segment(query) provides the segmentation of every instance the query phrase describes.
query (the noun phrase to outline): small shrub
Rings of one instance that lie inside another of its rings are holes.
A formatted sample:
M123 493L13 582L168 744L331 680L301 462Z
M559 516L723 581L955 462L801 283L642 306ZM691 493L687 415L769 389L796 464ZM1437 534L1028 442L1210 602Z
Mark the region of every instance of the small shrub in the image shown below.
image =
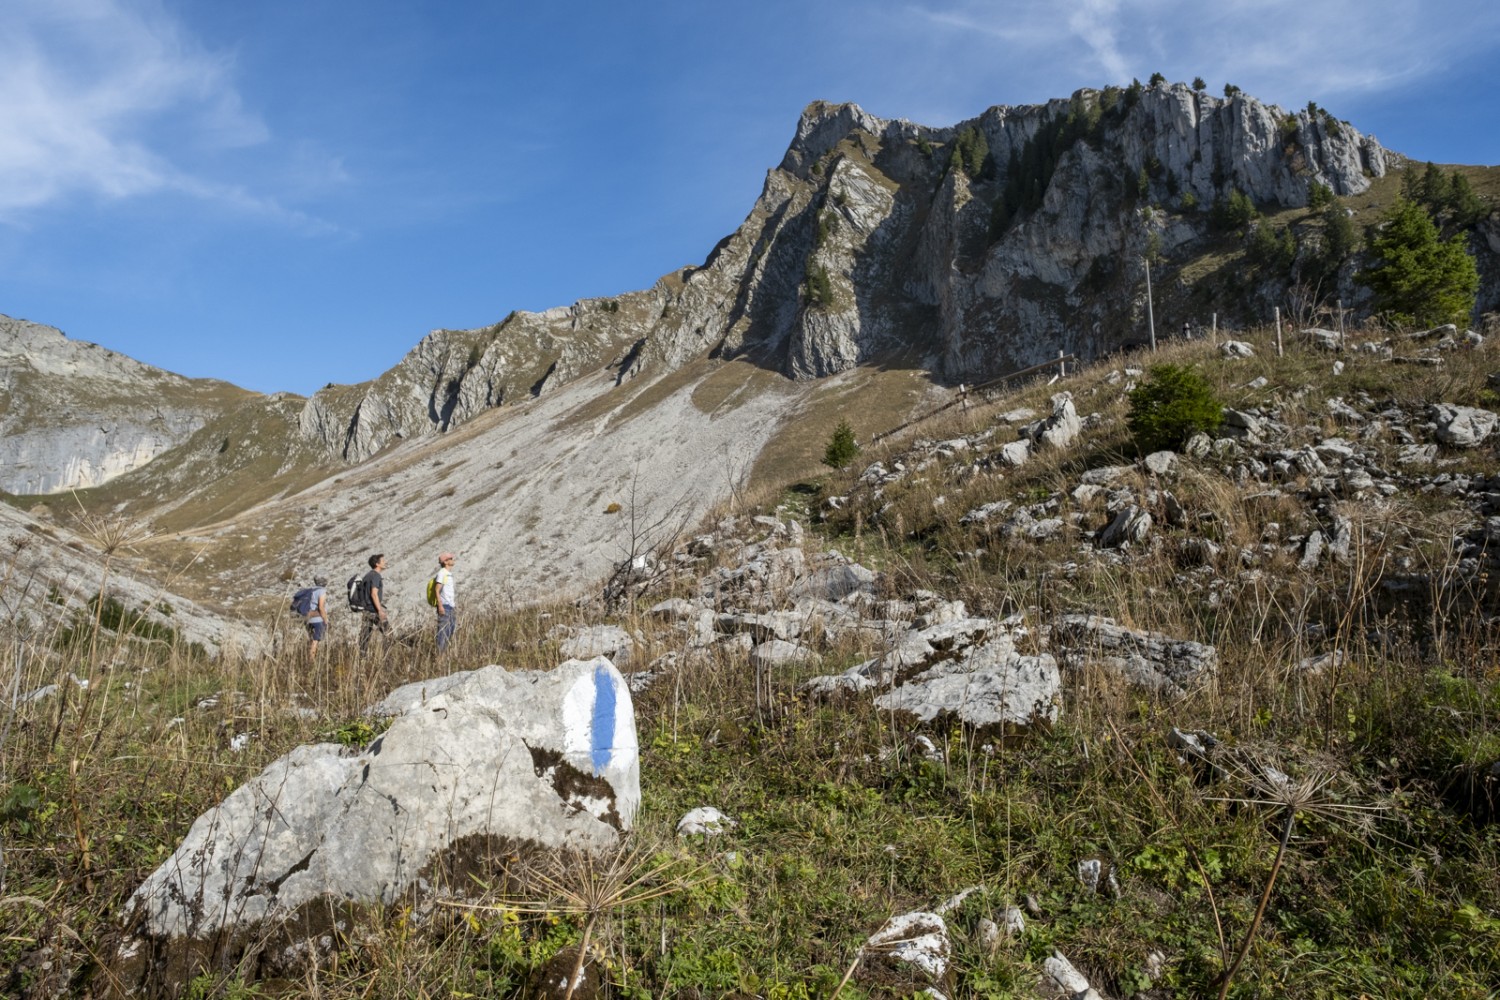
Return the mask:
M1334 203L1334 193L1330 187L1317 181L1313 181L1309 184L1308 197L1308 208L1316 212L1326 208Z
M1241 230L1259 214L1253 202L1248 195L1237 189L1229 191L1228 197L1217 200L1213 208L1212 221L1217 229L1227 232Z
M1130 410L1127 422L1139 448L1145 453L1181 447L1194 433L1213 431L1222 422L1222 405L1207 382L1192 367L1168 364L1151 367L1148 379L1129 394Z
M861 450L847 421L841 421L833 433L824 452L823 463L835 469L841 469L847 466L859 455Z
M616 502L612 502L604 508L604 514L612 514L619 513L622 508L620 503Z
M828 306L832 305L834 298L833 288L827 270L820 265L812 265L807 272L805 286L805 293L808 303L813 306Z

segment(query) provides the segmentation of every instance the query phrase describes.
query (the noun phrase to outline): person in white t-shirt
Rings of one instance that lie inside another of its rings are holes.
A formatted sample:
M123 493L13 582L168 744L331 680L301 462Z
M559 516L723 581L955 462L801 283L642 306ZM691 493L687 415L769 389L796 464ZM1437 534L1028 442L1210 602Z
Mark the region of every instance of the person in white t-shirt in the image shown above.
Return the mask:
M436 645L439 652L444 651L456 628L455 591L452 569L456 556L451 552L442 552L438 558L439 568L435 576L438 597L436 606L437 620Z

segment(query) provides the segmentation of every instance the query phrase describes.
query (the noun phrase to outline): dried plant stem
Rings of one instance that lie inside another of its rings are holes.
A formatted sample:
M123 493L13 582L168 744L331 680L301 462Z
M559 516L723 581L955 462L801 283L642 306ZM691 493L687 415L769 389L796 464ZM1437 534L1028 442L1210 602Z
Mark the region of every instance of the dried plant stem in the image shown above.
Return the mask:
M1293 805L1286 805L1282 830L1272 868L1257 909L1234 961L1223 973L1218 1000L1225 1000L1232 979L1246 957L1261 924L1288 847L1294 825L1296 810Z
M830 995L829 1000L835 1000L843 988L851 979L863 955L863 947L856 950L855 956L846 970L843 976Z
M598 918L598 911L589 913L585 922L580 942L578 946L578 956L571 971L563 1000L571 1000L579 984L595 924Z

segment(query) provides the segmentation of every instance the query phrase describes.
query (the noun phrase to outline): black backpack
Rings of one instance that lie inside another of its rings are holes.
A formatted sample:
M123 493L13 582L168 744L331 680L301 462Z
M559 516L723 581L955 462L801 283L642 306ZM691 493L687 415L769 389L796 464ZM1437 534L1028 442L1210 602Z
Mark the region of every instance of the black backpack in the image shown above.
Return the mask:
M357 574L350 577L346 584L349 606L351 610L362 612L372 610L366 588L363 575Z

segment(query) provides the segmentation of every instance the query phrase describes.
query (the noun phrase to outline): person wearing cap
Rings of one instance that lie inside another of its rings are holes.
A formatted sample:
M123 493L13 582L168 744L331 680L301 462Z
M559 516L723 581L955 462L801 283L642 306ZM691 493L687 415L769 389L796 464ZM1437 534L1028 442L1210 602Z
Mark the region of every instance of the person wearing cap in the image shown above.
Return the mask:
M318 647L326 632L327 613L325 600L328 581L325 576L315 576L313 582L312 608L305 622L309 638L308 647L309 660L315 659Z
M456 628L455 592L452 572L455 556L452 552L442 552L438 557L439 568L434 577L437 590L437 601L436 605L437 621L436 644L438 652L444 651Z

